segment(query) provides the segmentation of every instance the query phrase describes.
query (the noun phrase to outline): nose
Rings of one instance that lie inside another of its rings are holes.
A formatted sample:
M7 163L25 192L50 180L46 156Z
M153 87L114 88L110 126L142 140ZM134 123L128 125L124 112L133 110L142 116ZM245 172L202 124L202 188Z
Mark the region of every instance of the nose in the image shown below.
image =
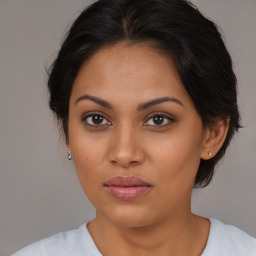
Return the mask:
M109 157L110 162L115 165L117 165L123 168L127 168L141 164L143 161L145 156L142 148L142 144L138 132L134 131L136 129L132 129L126 126L126 127L121 128L114 132L113 134L110 152Z

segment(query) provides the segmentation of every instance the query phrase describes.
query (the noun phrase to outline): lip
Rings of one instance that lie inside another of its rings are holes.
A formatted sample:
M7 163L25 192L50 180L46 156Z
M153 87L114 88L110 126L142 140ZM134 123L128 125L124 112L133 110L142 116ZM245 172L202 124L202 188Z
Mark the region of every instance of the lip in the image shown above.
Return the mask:
M136 177L132 176L116 176L107 181L104 185L106 189L111 195L120 200L133 200L141 196L147 192L149 191L152 186L152 185L149 184Z

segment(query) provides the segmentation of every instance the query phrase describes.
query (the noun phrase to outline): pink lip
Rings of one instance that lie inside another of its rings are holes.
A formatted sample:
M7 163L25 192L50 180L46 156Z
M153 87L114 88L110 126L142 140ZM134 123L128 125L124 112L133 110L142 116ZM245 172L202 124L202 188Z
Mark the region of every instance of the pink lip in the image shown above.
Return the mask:
M135 199L144 194L150 189L151 185L143 181L138 178L130 176L128 177L121 176L117 176L107 181L104 185L109 193L113 196L121 200L131 200Z

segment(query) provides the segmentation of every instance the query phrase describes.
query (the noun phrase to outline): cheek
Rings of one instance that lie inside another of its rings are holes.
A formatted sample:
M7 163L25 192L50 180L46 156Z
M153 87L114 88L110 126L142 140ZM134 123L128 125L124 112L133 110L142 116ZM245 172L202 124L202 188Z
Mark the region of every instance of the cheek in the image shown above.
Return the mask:
M88 169L88 167L97 165L99 160L102 156L103 152L102 153L103 147L101 146L102 140L98 134L94 134L86 131L86 129L81 122L77 121L75 113L73 119L71 115L69 122L69 138L71 151L74 159L75 164L79 172L81 168L82 169Z
M182 147L176 146L174 147L167 147L161 151L163 153L158 152L155 156L156 161L154 165L156 166L158 170L155 174L164 181L171 180L174 184L181 185L179 184L187 181L191 182L196 174L199 165L200 159L197 154L191 151Z
M177 190L180 187L184 187L184 185L190 186L192 185L199 166L200 161L201 143L201 133L189 134L189 131L185 131L188 129L177 129L177 132L171 136L166 140L158 141L158 147L154 147L151 154L153 157L153 165L157 171L153 172L156 176L155 178L161 179L161 181L166 187L170 186L170 182ZM153 145L157 145L156 141Z
M88 146L88 144L80 143L71 149L73 149L74 158L73 158L77 173L78 179L83 190L87 197L91 202L93 204L98 200L97 196L98 196L99 189L102 185L104 181L103 182L102 172L99 167L99 158L100 154L99 150L94 147L96 146Z
M163 200L156 200L155 208L160 209L167 214L172 211L172 209L179 205L180 203L189 202L190 197L196 174L199 166L200 160L197 153L196 154L188 148L184 148L182 144L170 143L164 147L160 148L161 152L155 152L155 158L156 162L152 166L155 168L151 168L155 183L155 198L159 198L159 195Z
M97 139L93 139L89 134L85 133L84 127L80 125L76 125L70 121L69 129L70 147L73 157L74 162L79 180L84 190L88 190L88 188L93 189L92 184L96 184L97 179L99 183L99 179L98 174L100 174L100 160L103 154L102 149L103 149L99 144Z
M77 171L78 175L87 178L89 175L91 179L92 178L97 175L98 172L100 171L101 161L103 154L103 147L94 142L91 142L91 141L87 139L83 140L80 138L77 142L73 141L72 150L74 161Z
M73 140L72 148L72 152L74 155L74 162L76 169L77 175L81 186L86 196L96 209L100 209L106 204L105 197L105 191L103 187L104 182L108 179L108 169L106 165L106 143L104 139L96 139L91 137L87 135L87 136L79 136L75 137L80 139L78 140Z

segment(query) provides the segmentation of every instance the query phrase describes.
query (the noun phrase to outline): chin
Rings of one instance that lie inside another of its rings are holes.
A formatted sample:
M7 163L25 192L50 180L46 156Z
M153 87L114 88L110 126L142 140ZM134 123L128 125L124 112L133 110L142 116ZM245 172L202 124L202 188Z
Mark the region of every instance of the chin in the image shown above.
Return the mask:
M118 226L126 228L137 228L144 227L152 225L157 222L157 218L153 216L151 211L147 209L138 209L138 207L117 207L105 213L102 215L112 223Z

